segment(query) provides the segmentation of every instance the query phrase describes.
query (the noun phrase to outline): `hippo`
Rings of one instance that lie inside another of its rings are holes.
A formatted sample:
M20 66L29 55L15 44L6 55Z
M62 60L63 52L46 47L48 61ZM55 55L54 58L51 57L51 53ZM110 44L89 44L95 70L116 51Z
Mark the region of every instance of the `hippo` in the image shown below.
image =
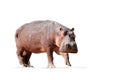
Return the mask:
M23 25L17 29L15 35L15 39L17 51L17 56L20 64L25 67L32 67L32 65L30 63L30 58L32 53L37 53L35 54L42 53L47 53L48 63L48 67L51 68L55 68L55 66L53 62L53 52L57 53L58 55L62 55L65 61L65 63L67 66L71 66L69 59L69 53L75 53L75 55L78 51L77 45L75 39L74 28L70 29L55 21L49 20L42 20L38 21L33 21L29 23L27 23Z

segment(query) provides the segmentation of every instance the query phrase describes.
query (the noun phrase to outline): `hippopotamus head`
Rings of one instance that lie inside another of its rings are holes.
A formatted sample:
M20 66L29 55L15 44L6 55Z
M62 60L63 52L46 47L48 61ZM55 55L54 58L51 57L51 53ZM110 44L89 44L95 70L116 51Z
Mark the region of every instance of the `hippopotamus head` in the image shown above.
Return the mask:
M59 52L72 53L77 53L78 52L77 45L75 39L74 28L70 29L66 28L60 28L57 34L56 40L56 44L59 48Z

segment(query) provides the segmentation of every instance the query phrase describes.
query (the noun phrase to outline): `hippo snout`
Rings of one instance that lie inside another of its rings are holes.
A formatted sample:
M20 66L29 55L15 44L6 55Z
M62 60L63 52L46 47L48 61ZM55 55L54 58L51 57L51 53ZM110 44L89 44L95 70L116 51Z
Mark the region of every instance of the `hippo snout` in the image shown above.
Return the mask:
M64 44L64 45L60 47L59 51L61 52L72 53L77 53L78 52L77 45L76 43L66 43L68 44Z
M67 47L65 48L71 49L73 47L69 44L64 45Z

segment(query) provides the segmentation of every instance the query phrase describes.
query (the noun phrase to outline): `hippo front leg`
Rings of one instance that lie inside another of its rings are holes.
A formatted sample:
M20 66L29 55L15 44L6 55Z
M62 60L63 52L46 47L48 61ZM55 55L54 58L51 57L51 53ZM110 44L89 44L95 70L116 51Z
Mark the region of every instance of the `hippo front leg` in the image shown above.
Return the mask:
M69 59L69 54L67 53L61 53L62 57L63 56L65 63L67 66L71 66Z
M53 51L50 49L47 50L48 63L48 68L55 68L55 66L53 62Z

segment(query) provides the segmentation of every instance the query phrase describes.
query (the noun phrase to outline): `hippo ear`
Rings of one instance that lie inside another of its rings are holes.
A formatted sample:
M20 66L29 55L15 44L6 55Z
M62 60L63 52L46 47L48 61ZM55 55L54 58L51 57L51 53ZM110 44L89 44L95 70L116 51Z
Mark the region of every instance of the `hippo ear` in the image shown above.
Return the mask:
M73 28L69 31L74 31L74 28Z

